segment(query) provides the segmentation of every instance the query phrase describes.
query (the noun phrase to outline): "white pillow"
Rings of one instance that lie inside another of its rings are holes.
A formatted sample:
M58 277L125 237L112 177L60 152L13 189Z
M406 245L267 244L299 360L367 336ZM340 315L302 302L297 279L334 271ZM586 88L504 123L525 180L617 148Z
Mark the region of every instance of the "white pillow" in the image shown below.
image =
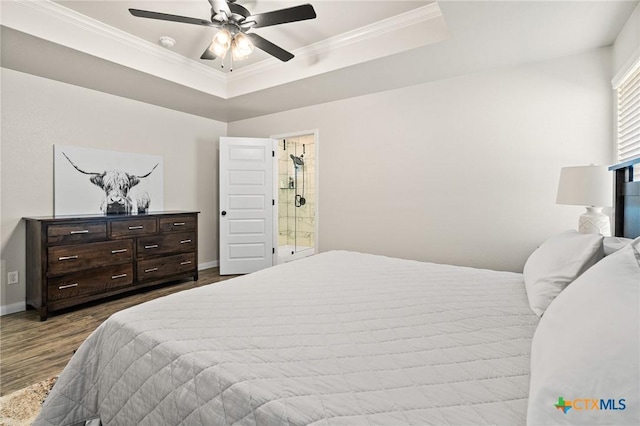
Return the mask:
M620 237L604 237L603 243L604 251L604 255L607 256L623 248L630 243L632 239Z
M532 342L530 390L528 404L527 425L571 424L580 425L601 424L640 425L640 237L631 244L605 258L587 271L557 297L540 321ZM559 398L563 398L564 404L560 403Z
M603 258L603 236L598 234L581 234L575 231L567 231L551 237L532 253L525 264L523 272L527 295L531 309L540 317L547 308L563 289L594 264Z

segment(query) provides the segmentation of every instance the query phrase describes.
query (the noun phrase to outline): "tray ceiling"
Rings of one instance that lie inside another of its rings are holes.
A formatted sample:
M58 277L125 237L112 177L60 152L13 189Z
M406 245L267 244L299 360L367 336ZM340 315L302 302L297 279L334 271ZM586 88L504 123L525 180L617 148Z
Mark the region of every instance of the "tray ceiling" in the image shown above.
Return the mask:
M207 0L168 1L119 1L99 0L87 1L10 0L1 2L2 44L2 66L226 122L440 79L491 68L564 56L611 45L638 2L634 1L564 1L550 2L526 1L352 1L310 0L317 12L316 19L254 30L259 34L295 54L293 61L283 63L256 49L248 61L236 63L232 73L221 70L219 61L203 61L199 59L215 31L211 28L132 17L127 11L130 7L208 19L210 12ZM256 13L302 4L307 1L285 2L238 0L244 6ZM177 44L170 50L159 45L160 36L173 37Z

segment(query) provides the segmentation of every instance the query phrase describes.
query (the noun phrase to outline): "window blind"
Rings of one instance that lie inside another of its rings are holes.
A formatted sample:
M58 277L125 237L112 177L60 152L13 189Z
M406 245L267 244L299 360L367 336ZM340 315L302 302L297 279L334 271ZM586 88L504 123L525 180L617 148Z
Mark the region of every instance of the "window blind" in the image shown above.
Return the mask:
M617 90L617 110L618 114L617 131L617 156L618 162L622 162L639 157L640 157L640 63L637 63L634 70L627 75L619 84ZM640 166L634 169L634 180L640 180Z

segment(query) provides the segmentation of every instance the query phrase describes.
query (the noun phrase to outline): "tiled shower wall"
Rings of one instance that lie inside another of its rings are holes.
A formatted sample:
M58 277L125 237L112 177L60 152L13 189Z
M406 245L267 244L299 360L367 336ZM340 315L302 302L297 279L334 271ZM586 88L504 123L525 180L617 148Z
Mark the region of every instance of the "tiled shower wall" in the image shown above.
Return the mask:
M314 247L315 243L315 141L314 134L290 138L286 138L285 150L283 146L283 140L279 140L278 147L278 166L279 204L278 209L279 231L278 242L279 246ZM303 156L305 166L299 166L296 173L293 162L290 157L291 153L295 156ZM303 195L303 173L304 175L304 196L306 203L300 207L295 206L295 194ZM293 182L293 188L290 187L290 178Z

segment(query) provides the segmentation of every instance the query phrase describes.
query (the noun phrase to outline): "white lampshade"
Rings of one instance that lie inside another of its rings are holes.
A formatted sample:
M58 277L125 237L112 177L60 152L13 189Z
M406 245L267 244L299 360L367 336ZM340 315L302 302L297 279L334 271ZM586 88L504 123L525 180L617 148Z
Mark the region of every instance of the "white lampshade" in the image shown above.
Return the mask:
M588 165L590 166L566 167L562 168L559 183L556 204L563 204L587 206L608 206L612 205L612 177L606 166L602 166Z
M609 217L601 212L601 207L612 205L612 177L606 166L588 165L590 166L566 167L561 170L556 202L558 204L579 205L587 207L587 212L580 217L579 226L579 233L599 233L606 236L610 235L610 226Z

